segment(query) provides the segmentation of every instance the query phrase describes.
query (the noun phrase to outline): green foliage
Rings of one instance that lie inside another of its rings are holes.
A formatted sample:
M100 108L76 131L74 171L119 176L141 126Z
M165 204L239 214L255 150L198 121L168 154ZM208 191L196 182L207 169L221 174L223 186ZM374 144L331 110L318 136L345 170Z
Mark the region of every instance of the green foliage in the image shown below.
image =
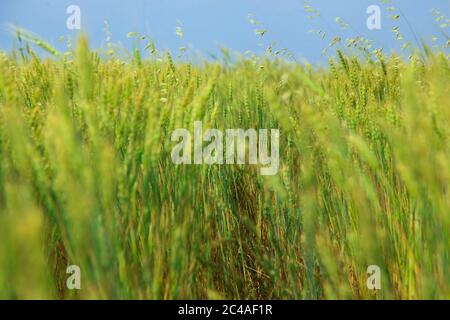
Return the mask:
M0 298L98 298L139 299L232 298L333 299L450 298L450 216L449 91L450 65L444 53L431 53L425 58L412 55L409 61L379 53L377 59L360 60L339 51L338 62L331 58L329 68L323 70L275 59L257 61L245 59L225 66L206 62L203 66L174 62L170 54L157 60L145 59L136 49L132 62L121 61L113 54L106 60L90 50L86 39L81 37L75 50L52 60L42 60L30 50L19 58L13 54L0 53L0 252ZM256 166L234 165L174 165L170 158L172 130L182 127L189 128L199 119L212 128L280 128L280 174L272 177L259 176ZM74 292L65 289L66 267L72 263L82 267L82 290ZM382 290L375 292L366 289L366 267L373 264L382 268Z

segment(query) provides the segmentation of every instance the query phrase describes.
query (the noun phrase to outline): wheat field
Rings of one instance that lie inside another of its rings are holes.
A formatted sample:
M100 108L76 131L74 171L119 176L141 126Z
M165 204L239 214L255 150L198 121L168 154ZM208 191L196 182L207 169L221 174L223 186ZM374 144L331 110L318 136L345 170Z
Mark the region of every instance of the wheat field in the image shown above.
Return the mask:
M90 49L87 38L82 36L74 46L61 55L42 42L37 43L56 57L42 58L28 44L17 50L0 54L0 299L439 299L450 299L450 160L449 145L450 101L450 63L444 52L414 53L408 58L380 52L363 57L340 51L323 68L265 57L241 58L233 63L175 61L167 51L156 58L145 58L137 49L129 59L122 59L111 51L106 55ZM177 128L191 128L199 119L210 128L276 128L280 130L280 167L277 176L261 176L256 165L175 165L171 160L171 132ZM82 290L66 289L67 265L79 265L81 272ZM367 267L374 264L381 268L381 290L369 290L366 285Z

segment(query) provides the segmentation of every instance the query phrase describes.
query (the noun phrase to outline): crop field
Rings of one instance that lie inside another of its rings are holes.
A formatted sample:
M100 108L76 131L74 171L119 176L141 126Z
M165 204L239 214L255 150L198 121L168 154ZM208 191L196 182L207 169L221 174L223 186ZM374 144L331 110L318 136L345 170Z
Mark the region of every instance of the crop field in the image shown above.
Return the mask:
M340 49L324 68L273 57L241 57L224 61L181 62L165 51L146 58L138 49L125 60L112 49L104 54L89 48L88 39L82 35L66 53L55 52L45 42L34 41L55 57L41 57L23 40L19 49L0 53L0 299L429 299L450 299L450 126L450 63L445 51L418 51L407 58L378 51L362 56ZM175 144L170 135L179 127L194 131L194 121L202 121L204 128L279 129L279 168L275 175L260 175L260 164L175 164L170 156ZM66 287L67 265L80 266L83 290L71 291ZM378 266L381 273L381 290L369 290L367 267Z

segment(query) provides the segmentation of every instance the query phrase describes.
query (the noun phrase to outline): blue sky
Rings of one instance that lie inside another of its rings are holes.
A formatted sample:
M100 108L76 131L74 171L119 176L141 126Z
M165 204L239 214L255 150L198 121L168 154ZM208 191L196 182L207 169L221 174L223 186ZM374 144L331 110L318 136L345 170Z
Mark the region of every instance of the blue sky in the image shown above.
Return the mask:
M176 52L180 46L191 47L203 53L217 53L219 45L225 46L234 51L244 52L249 50L260 54L269 43L275 41L279 48L286 48L296 56L314 62L323 61L322 50L335 35L344 39L359 34L373 40L387 51L400 48L401 44L396 41L391 28L397 24L407 40L415 41L405 18L418 36L429 41L432 35L440 36L439 26L430 11L434 8L450 19L450 0L395 0L389 5L383 5L380 0L309 0L312 6L321 12L321 18L309 20L304 9L302 0L113 0L0 0L0 49L10 49L14 43L14 37L6 30L9 23L23 27L41 36L58 48L63 49L64 45L58 40L62 35L76 37L76 31L71 31L66 28L66 8L70 5L78 5L81 9L82 28L89 36L92 46L97 48L103 46L106 38L104 20L108 21L112 35L112 41L120 43L127 48L133 48L133 41L126 36L128 32L133 31L152 36L158 48ZM368 30L366 26L367 15L366 8L373 4L381 5L382 30ZM257 27L268 29L262 40L254 32L255 27L248 22L249 13L263 24ZM402 13L398 21L393 22L385 8L392 5L400 9ZM344 31L335 21L335 17L342 17L352 28ZM323 40L308 31L312 29L327 31L327 39ZM176 24L181 24L184 36L181 40L175 33ZM441 36L440 43L446 42ZM265 45L259 46L262 41Z

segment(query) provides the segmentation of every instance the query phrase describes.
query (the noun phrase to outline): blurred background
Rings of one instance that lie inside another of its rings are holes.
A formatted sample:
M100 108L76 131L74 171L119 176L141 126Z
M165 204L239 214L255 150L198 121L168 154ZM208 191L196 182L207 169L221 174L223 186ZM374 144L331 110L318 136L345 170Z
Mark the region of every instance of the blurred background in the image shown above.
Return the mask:
M193 48L205 56L213 57L219 52L218 48L222 46L242 53L249 51L260 54L271 45L279 49L288 49L293 56L306 59L311 62L319 62L327 60L323 50L335 37L348 38L358 36L373 39L375 47L383 47L387 52L393 49L399 51L404 43L397 41L392 28L398 25L405 42L410 41L412 45L417 47L417 41L424 40L428 42L447 40L440 30L439 24L431 10L438 10L445 16L450 16L450 0L398 0L392 1L370 0L313 0L309 1L293 0L130 0L2 0L0 6L0 49L13 49L15 35L8 30L9 25L20 26L37 34L57 48L63 49L65 44L61 36L74 38L79 30L69 30L66 26L66 21L70 15L65 12L70 5L78 5L81 10L81 29L89 35L92 47L97 48L104 46L106 41L105 20L108 24L112 42L119 43L126 48L132 48L136 43L126 35L131 31L152 37L158 49L168 49L173 52L182 47ZM366 12L368 6L376 4L381 8L381 30L369 30L365 24L369 16ZM305 4L320 13L320 17L314 12L305 10Z

